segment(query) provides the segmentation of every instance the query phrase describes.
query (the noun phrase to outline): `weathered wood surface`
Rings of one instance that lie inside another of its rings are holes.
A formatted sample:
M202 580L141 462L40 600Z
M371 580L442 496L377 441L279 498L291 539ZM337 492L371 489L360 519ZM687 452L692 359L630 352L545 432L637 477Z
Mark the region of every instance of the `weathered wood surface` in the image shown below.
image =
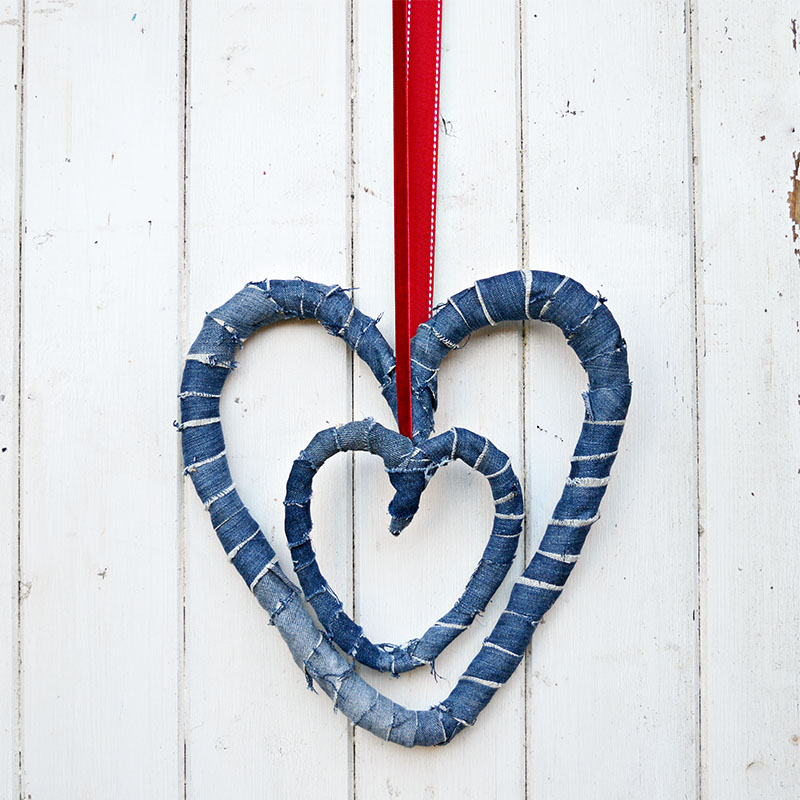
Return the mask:
M24 110L21 204L22 229L20 624L21 687L20 700L21 796L34 798L63 797L178 796L183 781L179 732L181 648L178 443L170 426L181 347L177 334L181 201L181 101L178 8L152 0L138 4L136 16L102 0L78 3L38 1L25 3Z
M443 750L404 751L353 728L325 697L309 692L279 637L225 558L201 505L183 477L173 421L182 357L207 312L254 278L296 276L354 287L356 301L393 342L390 5L385 1L116 4L90 0L0 1L0 368L0 795L12 798L211 798L240 796L353 798L607 798L794 799L800 792L800 567L800 155L798 9L785 0L759 4L624 0L611 8L572 0L550 8L525 0L446 2L444 8L436 303L483 276L521 267L563 271L607 297L628 342L634 397L613 480L578 567L518 671L471 729ZM453 602L483 548L491 517L490 499L479 477L455 465L435 476L413 526L396 540L386 531L390 488L378 461L362 454L326 464L314 485L315 547L332 585L375 641L413 638ZM225 390L223 412L231 468L239 490L290 572L282 519L284 486L292 460L319 428L368 415L392 424L373 377L339 342L311 323L287 323L253 336ZM532 555L560 491L582 415L583 373L556 330L534 322L476 334L441 370L437 429L462 425L489 436L510 455L527 492L525 559ZM437 661L438 684L428 672L374 683L407 705L425 707L444 697L492 625L507 597L507 585L482 618Z
M11 798L17 793L18 771L18 612L18 530L19 516L18 493L18 418L19 274L18 207L16 201L19 193L17 148L20 100L18 50L20 33L17 2L1 2L0 19L6 23L0 26L0 264L0 303L4 312L0 315L0 489L3 501L0 505L0 749L0 793Z

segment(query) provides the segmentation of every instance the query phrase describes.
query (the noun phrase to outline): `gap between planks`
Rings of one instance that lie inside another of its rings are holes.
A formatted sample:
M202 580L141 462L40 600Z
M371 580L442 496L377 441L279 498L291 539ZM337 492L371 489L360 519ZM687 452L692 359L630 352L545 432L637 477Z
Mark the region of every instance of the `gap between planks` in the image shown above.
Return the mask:
M704 758L703 725L702 670L703 639L702 634L702 597L705 562L702 539L704 505L703 486L704 470L701 455L701 422L700 397L702 390L702 354L704 350L703 293L702 273L700 269L697 236L698 177L696 135L696 105L698 97L695 65L697 36L694 0L685 0L685 21L687 77L686 92L688 127L688 171L690 250L693 280L692 287L692 321L694 336L694 383L693 387L695 463L694 468L696 521L695 532L697 537L696 552L695 598L696 610L694 619L696 639L695 653L696 665L696 717L695 748L697 797L703 798L703 764Z
M189 270L188 209L190 104L190 56L191 0L180 0L179 53L180 74L179 79L182 112L179 129L179 150L181 154L179 181L181 239L177 275L178 306L177 335L180 345L178 371L179 375L183 356L188 350L189 335L188 326L188 274ZM188 798L189 771L187 733L187 673L186 666L187 650L186 617L187 584L186 571L186 544L187 538L186 505L187 499L185 478L183 472L182 450L178 447L176 468L177 538L178 624L177 663L177 744L179 780L184 800Z
M23 338L22 334L23 314L24 200L25 64L25 54L28 15L27 0L18 0L18 44L17 85L18 89L17 106L17 161L16 210L17 302L16 397L17 426L16 433L17 461L16 503L17 509L16 550L16 670L16 734L17 790L20 797L24 797L24 771L22 695L23 664L22 619L23 582L22 567L22 478L23 474L22 435Z

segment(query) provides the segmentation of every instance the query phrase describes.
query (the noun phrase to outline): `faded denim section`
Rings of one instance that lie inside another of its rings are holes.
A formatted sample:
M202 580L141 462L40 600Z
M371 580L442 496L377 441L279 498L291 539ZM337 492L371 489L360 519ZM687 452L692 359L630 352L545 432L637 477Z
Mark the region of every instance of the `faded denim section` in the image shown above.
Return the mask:
M617 450L631 394L625 343L607 306L576 282L555 273L518 271L482 280L446 301L418 331L411 343L412 369L413 442L367 419L319 433L294 463L287 487L285 524L294 565L306 596L326 630L320 631L304 606L300 589L280 570L275 553L238 496L228 469L219 410L220 392L239 348L256 329L285 318L315 318L332 334L344 339L373 371L396 417L394 355L372 319L357 310L344 290L300 280L252 282L225 304L209 314L187 358L180 395L184 462L228 556L280 631L298 664L352 721L381 737L407 746L442 744L471 724L520 662L537 624L560 594L598 512ZM523 516L521 492L509 460L483 436L457 428L430 439L437 400L437 375L443 359L475 330L507 320L540 319L558 325L589 375L584 424L572 458L572 469L538 550L514 585L507 607L447 699L433 708L414 712L394 703L367 684L335 646L369 666L398 673L432 661L482 610L511 566ZM418 639L403 645L373 644L347 615L319 570L311 544L310 483L323 462L335 452L362 449L382 456L396 493L390 507L392 532L399 533L416 513L421 492L436 469L456 457L487 476L497 508L492 532L479 564L454 607Z

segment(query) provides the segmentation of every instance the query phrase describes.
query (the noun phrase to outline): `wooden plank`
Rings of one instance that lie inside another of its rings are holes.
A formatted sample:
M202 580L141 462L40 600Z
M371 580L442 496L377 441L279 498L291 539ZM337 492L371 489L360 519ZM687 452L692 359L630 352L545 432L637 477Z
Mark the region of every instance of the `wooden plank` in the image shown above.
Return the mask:
M349 29L345 3L287 2L275 3L192 4L190 27L190 148L188 206L187 345L200 329L204 313L220 305L250 280L302 277L327 284L349 285L348 220L349 101L347 81ZM187 481L186 653L188 792L190 798L219 798L268 793L275 797L349 798L351 741L346 717L334 714L325 695L311 693L278 634L225 557L206 514ZM248 341L224 392L222 413L231 469L240 494L279 555L284 571L294 574L283 531L283 498L292 461L318 430L351 419L351 360L346 346L312 322L292 322L261 332ZM326 465L314 483L315 546L321 564L346 603L352 581L350 460L342 456ZM313 768L297 769L307 759Z
M4 500L0 508L0 643L0 734L0 751L4 754L0 764L0 793L8 797L17 794L18 758L17 640L18 524L18 335L19 313L18 258L18 110L20 94L18 62L21 27L20 12L17 2L1 2L0 7L0 263L6 265L0 272L0 305L5 311L0 317L0 484Z
M178 797L182 783L177 718L178 621L176 524L177 440L174 431L177 348L176 264L179 253L180 123L178 5L143 0L132 10L97 0L82 2L29 1L25 73L22 455L22 737L25 797Z
M471 5L468 13L456 5L443 8L441 110L435 304L484 277L519 267L518 188L518 44L516 2ZM478 561L492 523L491 499L484 480L459 463L448 467L436 476L426 491L416 520L397 540L389 535L386 508L392 494L380 461L359 455L355 461L356 565L356 616L373 640L403 642L421 633L452 605ZM474 729L463 732L447 748L412 752L386 745L364 731L356 730L355 771L356 797L520 797L524 783L524 675L520 669L482 714ZM384 310L381 329L393 341L391 86L391 21L389 4L356 3L356 62L354 270L360 308L373 316ZM436 419L438 432L457 424L488 436L509 455L522 478L521 338L518 326L473 335L467 348L447 359L439 375L440 405ZM436 660L439 683L424 668L396 679L361 672L386 694L413 708L426 708L447 696L507 602L509 580L484 615ZM386 425L394 425L371 373L355 363L355 418L371 415Z
M606 296L628 342L634 400L602 512L564 594L534 637L529 667L529 798L626 797L672 798L697 796L696 492L693 393L694 375L687 41L683 2L617 3L612 10L572 0L550 8L524 2L524 197L530 266L559 270ZM585 376L557 330L533 328L527 339L528 498L531 549L536 546L561 490L584 413L579 393L585 388Z
M705 336L701 365L700 443L703 483L701 616L703 624L702 654L703 788L706 797L795 799L800 785L800 692L796 668L800 660L797 537L800 504L800 368L796 352L800 337L800 298L798 244L800 134L796 130L800 87L796 5L784 0L761 3L755 16L742 4L703 3L696 6L695 87L697 98L697 137L698 277Z

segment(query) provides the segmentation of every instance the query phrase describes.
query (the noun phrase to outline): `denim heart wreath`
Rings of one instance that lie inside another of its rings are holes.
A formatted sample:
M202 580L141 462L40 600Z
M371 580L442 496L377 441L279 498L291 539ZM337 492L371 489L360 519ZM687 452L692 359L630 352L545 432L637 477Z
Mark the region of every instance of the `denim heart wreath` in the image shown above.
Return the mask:
M561 592L597 514L617 451L631 395L625 342L605 302L571 279L551 272L516 271L479 281L442 304L411 340L413 432L412 441L370 420L351 422L318 433L294 463L286 486L285 531L302 592L280 568L277 556L237 493L228 468L218 401L238 348L259 328L281 320L315 318L333 335L343 338L371 369L396 417L396 391L393 352L377 328L377 321L357 310L345 290L299 279L253 282L208 316L187 357L180 394L184 463L228 556L280 632L310 684L314 681L354 723L382 738L405 746L445 744L466 726L470 726L521 661L536 626ZM506 609L447 698L431 709L414 711L395 703L370 686L336 647L363 665L396 674L429 663L482 612L509 569L519 540L524 513L521 489L508 457L484 437L459 427L431 438L437 399L437 374L444 357L473 331L505 321L539 319L559 326L589 376L584 421L562 494L535 555L514 584ZM458 458L487 477L495 503L494 525L481 559L455 606L418 638L402 645L372 643L346 613L318 567L311 541L311 486L314 475L332 454L355 449L381 455L396 493L390 505L391 531L398 534L414 517L424 487L439 467ZM318 628L301 600L306 597L324 630Z

